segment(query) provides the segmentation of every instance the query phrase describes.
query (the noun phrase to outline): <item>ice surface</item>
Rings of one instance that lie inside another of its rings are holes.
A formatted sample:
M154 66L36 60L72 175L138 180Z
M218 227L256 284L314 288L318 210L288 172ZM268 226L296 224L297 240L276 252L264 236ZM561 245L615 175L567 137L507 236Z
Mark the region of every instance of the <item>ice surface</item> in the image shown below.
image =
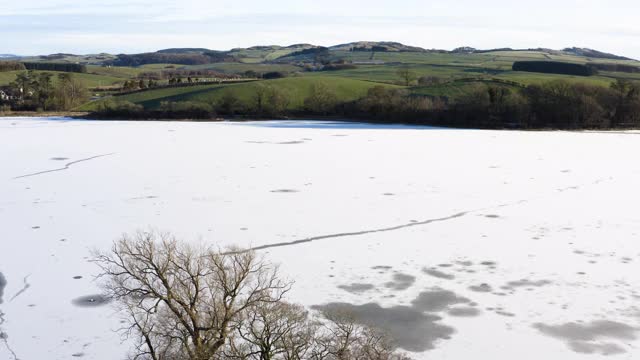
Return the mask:
M290 300L315 308L342 307L391 331L400 346L419 359L591 359L609 356L621 359L640 358L640 191L640 132L534 132L459 130L418 127L306 121L243 123L105 122L47 118L0 118L0 359L124 359L129 346L116 331L120 320L108 300L101 297L95 282L96 267L89 262L91 249L106 249L120 234L150 227L170 231L184 239L221 245L232 244L259 249L280 265L284 275L296 281Z

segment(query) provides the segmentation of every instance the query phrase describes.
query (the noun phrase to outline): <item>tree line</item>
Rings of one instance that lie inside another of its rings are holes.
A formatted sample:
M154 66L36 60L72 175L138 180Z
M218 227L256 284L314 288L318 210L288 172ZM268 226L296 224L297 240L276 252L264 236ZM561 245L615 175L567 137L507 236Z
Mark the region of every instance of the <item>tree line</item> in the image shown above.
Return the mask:
M589 65L551 61L515 61L512 67L513 71L519 71L543 73L558 74L584 76L591 76L597 74L597 69Z
M5 95L4 100L0 100L0 105L7 110L22 111L34 111L69 110L81 105L88 101L89 95L86 86L71 73L59 73L56 77L54 74L47 72L26 71L18 74L13 82L1 89Z
M514 87L507 84L479 84L467 87L464 94L454 99L439 97L415 95L406 89L390 89L381 85L371 88L365 96L355 101L341 101L329 84L320 82L313 84L301 108L293 109L290 105L291 94L275 85L259 83L255 86L250 96L240 97L230 91L211 103L188 102L174 108L181 108L179 115L185 118L210 119L220 116L264 118L328 116L358 119L380 122L400 122L429 125L461 127L538 129L635 128L640 126L640 84L621 79L606 87L557 80L542 84L523 87ZM109 117L116 116L138 118L176 117L170 108L151 110L118 101L104 101L95 116ZM190 106L193 110L190 117Z
M160 52L136 54L131 55L123 54L117 55L117 58L106 63L106 65L119 66L129 66L134 67L149 64L169 64L192 65L200 65L221 62L234 62L238 60L224 53L210 51L203 53L160 53Z
M39 62L24 62L23 64L27 70L53 71L62 72L87 73L87 69L86 65L69 63L61 63Z

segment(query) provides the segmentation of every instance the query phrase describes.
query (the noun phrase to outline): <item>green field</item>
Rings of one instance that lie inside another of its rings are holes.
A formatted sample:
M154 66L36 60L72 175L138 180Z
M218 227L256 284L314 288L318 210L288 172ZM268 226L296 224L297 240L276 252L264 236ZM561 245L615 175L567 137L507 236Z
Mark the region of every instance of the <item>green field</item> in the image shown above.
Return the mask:
M326 76L316 76L314 77L298 77L233 84L192 86L188 87L157 89L116 97L116 99L128 101L143 105L147 108L156 108L164 101L194 101L208 103L214 103L228 93L232 93L246 104L251 103L257 86L268 85L281 90L289 97L289 109L293 110L301 108L305 99L311 92L314 83L323 83L343 101L355 100L365 95L370 88L380 84L373 82ZM89 111L95 109L100 102L97 101L84 106L78 110ZM394 85L381 85L393 89Z
M214 63L214 64L183 66L179 67L180 69L191 70L212 70L227 74L242 74L248 71L253 71L258 73L277 72L285 72L289 73L302 71L302 68L294 65L286 64L256 63Z

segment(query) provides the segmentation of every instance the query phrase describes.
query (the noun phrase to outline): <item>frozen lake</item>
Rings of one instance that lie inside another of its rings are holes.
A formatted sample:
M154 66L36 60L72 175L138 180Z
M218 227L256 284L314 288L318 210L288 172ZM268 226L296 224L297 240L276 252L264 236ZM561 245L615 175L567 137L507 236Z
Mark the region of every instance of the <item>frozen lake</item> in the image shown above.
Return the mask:
M257 247L281 266L282 273L296 282L290 299L315 308L330 305L343 307L390 331L400 346L417 359L593 359L610 356L619 359L640 358L640 132L601 133L481 131L323 122L198 123L159 122L103 122L60 119L0 118L0 359L123 359L128 347L115 332L120 323L109 304L83 301L99 292L93 279L97 268L88 261L91 249L107 249L122 233L153 228L172 232L186 240Z

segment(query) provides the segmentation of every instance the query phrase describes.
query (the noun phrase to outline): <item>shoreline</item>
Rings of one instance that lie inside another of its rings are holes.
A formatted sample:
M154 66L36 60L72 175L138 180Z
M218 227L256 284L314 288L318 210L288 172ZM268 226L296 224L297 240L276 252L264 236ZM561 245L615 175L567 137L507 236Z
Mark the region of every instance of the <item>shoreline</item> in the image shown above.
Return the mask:
M639 131L640 128L610 128L606 129L596 128L572 129L546 128L484 128L462 127L442 126L419 123L396 121L383 122L364 119L349 118L330 116L302 116L270 118L236 117L230 117L203 119L187 118L158 118L136 119L124 117L120 118L116 117L109 118L91 117L92 112L8 112L0 113L0 119L5 118L18 118L16 117L29 118L64 117L78 120L97 121L108 121L161 122L209 122L213 123L224 122L235 122L240 123L244 122L277 121L331 121L349 123L359 123L375 125L393 125L416 126L448 129L471 130L517 131L537 132L552 131L583 132L587 133L591 132L612 133L626 133L630 131Z

